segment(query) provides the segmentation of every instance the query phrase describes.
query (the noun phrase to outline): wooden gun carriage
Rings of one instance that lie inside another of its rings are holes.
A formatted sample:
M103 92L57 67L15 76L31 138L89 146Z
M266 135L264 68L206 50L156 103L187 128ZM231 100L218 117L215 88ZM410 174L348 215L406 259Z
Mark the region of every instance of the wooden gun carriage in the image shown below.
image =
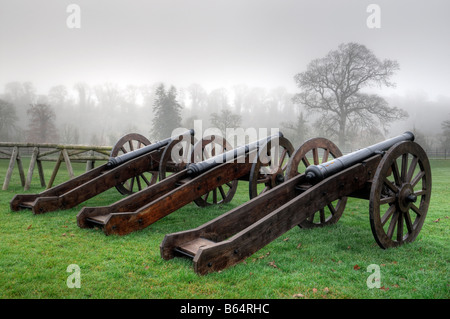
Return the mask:
M194 144L194 130L189 130L178 136L171 137L152 144L148 139L141 135L134 133L128 134L119 139L113 148L108 162L68 181L37 194L17 194L10 202L11 210L16 211L22 209L31 209L34 214L39 214L60 209L69 209L111 188L115 187L122 195L128 195L147 187L156 183L159 175L164 175L168 172L176 172L185 168L186 163L182 161L174 162L171 155L173 149L180 148L181 144Z
M194 202L199 206L205 206L229 202L236 191L238 180L249 180L249 187L250 199L255 197L278 184L283 182L288 159L294 150L290 142L280 133L234 149L225 139L219 136L208 136L197 142L191 152L190 162L185 169L167 177L162 173L161 181L129 196L111 205L102 207L84 207L77 216L77 223L81 228L94 227L101 227L105 234L113 234L124 235L147 227L153 223L189 203Z
M193 229L166 235L160 246L161 257L166 260L179 256L186 256L193 259L195 273L202 274L221 270L242 261L269 243L297 225L304 228L319 227L337 222L344 211L347 197L355 197L369 200L369 216L372 232L378 245L383 248L395 247L414 240L422 228L428 209L431 193L431 174L429 162L425 152L419 145L413 142L414 136L410 131L398 136L364 149L343 156L334 143L322 138L315 138L304 143L290 158L285 175L286 181L277 186L205 224ZM312 156L313 165L309 164Z

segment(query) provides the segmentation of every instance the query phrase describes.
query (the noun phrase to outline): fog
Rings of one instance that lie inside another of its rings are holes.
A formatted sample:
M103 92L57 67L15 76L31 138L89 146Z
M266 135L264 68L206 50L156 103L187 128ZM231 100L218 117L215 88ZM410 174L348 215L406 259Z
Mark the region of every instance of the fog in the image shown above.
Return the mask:
M151 137L155 88L160 83L176 87L182 110L182 124L189 128L194 119L202 119L204 128L211 124L210 115L225 108L241 116L241 127L282 128L302 114L309 125L309 135L321 134L314 127L315 115L306 113L301 105L294 105L291 97L299 91L294 82L295 74L304 71L311 60L322 57L342 43L355 42L363 44L381 59L397 60L401 67L393 79L397 84L395 88L370 88L385 98L389 104L407 110L409 118L393 123L384 135L391 135L414 129L426 136L429 147L438 147L442 122L450 119L450 42L448 37L450 1L375 1L380 9L380 28L369 28L367 7L374 1L227 0L172 0L98 1L78 0L64 1L0 0L0 98L13 104L17 117L16 130L2 139L24 141L30 118L27 112L30 103L49 103L55 111L59 143L70 143L111 145L122 135L133 131ZM71 25L74 11L68 11L69 4L76 4L80 8L78 26ZM200 92L201 106L196 105L193 98L194 87Z

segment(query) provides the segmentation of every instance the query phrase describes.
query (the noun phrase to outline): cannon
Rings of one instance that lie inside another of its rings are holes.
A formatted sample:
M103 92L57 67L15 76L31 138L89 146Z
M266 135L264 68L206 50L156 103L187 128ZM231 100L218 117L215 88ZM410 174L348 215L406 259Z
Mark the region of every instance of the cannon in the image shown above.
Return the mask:
M182 170L185 166L187 161L178 160L176 164L172 159L171 154L173 149L183 147L187 149L185 144L195 145L194 130L189 130L178 136L171 137L152 144L148 139L141 135L134 133L128 134L119 139L112 149L109 161L104 164L68 181L37 194L16 194L10 202L11 210L16 211L22 209L31 209L34 214L39 214L60 209L69 209L113 187L117 189L122 195L129 195L133 193L156 183L160 174L165 174L166 171L175 172Z
M201 207L226 203L230 202L235 193L239 179L249 181L249 197L253 198L265 192L276 184L282 182L287 167L288 159L294 150L292 144L280 133L234 149L223 137L213 135L205 137L195 144L191 152L190 161L184 169L169 176L161 175L161 181L108 206L98 207L84 207L77 215L78 226L82 228L97 227L101 228L106 235L112 234L123 235L145 228L162 218L182 207L192 202Z
M201 275L224 269L244 260L269 243L297 225L303 228L321 227L336 223L342 215L348 196L369 200L369 217L371 229L376 242L383 249L399 246L405 243L414 241L421 229L427 214L431 193L431 172L428 158L423 149L414 140L414 135L409 132L405 133L372 146L343 156L335 144L325 138L317 138L306 141L290 158L285 175L286 181L272 188L263 194L196 228L166 235L160 246L161 257L166 260L176 257L187 257L193 259L194 271Z

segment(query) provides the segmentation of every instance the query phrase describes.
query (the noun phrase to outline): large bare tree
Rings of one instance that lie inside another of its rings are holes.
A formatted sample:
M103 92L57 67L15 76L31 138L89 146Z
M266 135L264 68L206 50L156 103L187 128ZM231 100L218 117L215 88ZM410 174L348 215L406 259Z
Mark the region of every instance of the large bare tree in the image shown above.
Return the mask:
M294 96L294 102L304 105L307 111L311 111L320 115L317 125L328 134L337 136L339 145L344 147L348 131L356 132L362 129L382 128L385 132L391 122L408 116L406 112L396 107L390 107L384 98L376 94L365 93L360 90L370 87L392 87L396 84L390 80L399 68L399 64L393 60L380 60L367 48L363 45L355 43L340 44L337 50L330 51L325 57L313 60L307 66L307 70L295 75L295 82L302 91Z

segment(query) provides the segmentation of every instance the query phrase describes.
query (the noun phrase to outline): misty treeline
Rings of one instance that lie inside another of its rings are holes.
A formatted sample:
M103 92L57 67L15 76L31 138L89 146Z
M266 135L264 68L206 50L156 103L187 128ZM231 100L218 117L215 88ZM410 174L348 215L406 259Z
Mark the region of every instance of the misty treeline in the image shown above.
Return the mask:
M202 128L218 127L225 135L226 128L278 128L297 146L307 139L318 135L336 139L321 123L322 117L317 114L311 114L302 106L294 103L293 99L296 93L288 92L286 88L280 87L270 90L264 88L235 85L231 89L219 88L208 91L199 84L176 88L167 84L163 88L165 94L170 95L176 105L177 112L168 115L168 120L156 118L158 95L161 100L161 83L143 86L129 85L122 87L113 83L94 85L79 82L72 87L61 85L51 87L47 94L38 94L33 84L29 82L11 82L6 84L0 97L0 141L102 145L113 145L122 135L132 132L140 133L153 141L166 137L175 127L193 128L195 120L202 120ZM394 96L387 99L390 103L408 111L410 118L392 123L391 128L402 127L395 131L413 130L419 143L426 149L435 150L440 147L450 150L450 99L446 98L436 101L431 101L424 95L404 97ZM385 137L382 130L371 127L350 128L347 134L348 145L353 149L376 142Z
M398 134L408 129L415 133L417 142L429 151L441 148L450 151L450 99L446 96L431 102L426 96L415 93L405 97L392 96L384 97L370 89L396 86L392 78L400 69L398 61L387 59L381 60L369 49L360 43L342 43L323 57L312 60L303 71L293 76L298 92L290 92L284 87L269 89L242 84L226 88L218 88L207 91L202 85L194 83L186 87L178 87L161 83L149 85L127 85L122 87L114 83L91 85L81 82L69 87L58 85L50 88L47 94L38 94L32 82L11 82L6 84L0 98L0 136L2 141L22 141L40 143L45 142L71 144L114 145L121 136L128 133L139 133L154 141L169 137L175 128L198 129L195 124L200 122L202 131L212 127L218 128L226 138L227 129L242 128L272 134L271 129L279 129L296 147L309 138L319 136L330 138L346 151L369 145L384 139L390 133Z
M199 84L192 84L186 87L175 87L169 84L134 85L120 86L114 83L105 83L97 85L89 85L85 83L78 83L70 87L59 85L50 88L47 94L38 94L34 84L30 82L10 82L5 85L0 95L1 129L1 141L106 145L113 145L122 135L132 132L140 133L153 141L167 137L176 127L193 128L194 120L201 120L203 131L214 126L225 132L225 128L268 128L281 128L280 123L287 123L300 116L300 110L292 101L293 95L282 87L270 90L242 85L237 85L229 89L219 88L208 91ZM42 126L41 132L38 126Z

